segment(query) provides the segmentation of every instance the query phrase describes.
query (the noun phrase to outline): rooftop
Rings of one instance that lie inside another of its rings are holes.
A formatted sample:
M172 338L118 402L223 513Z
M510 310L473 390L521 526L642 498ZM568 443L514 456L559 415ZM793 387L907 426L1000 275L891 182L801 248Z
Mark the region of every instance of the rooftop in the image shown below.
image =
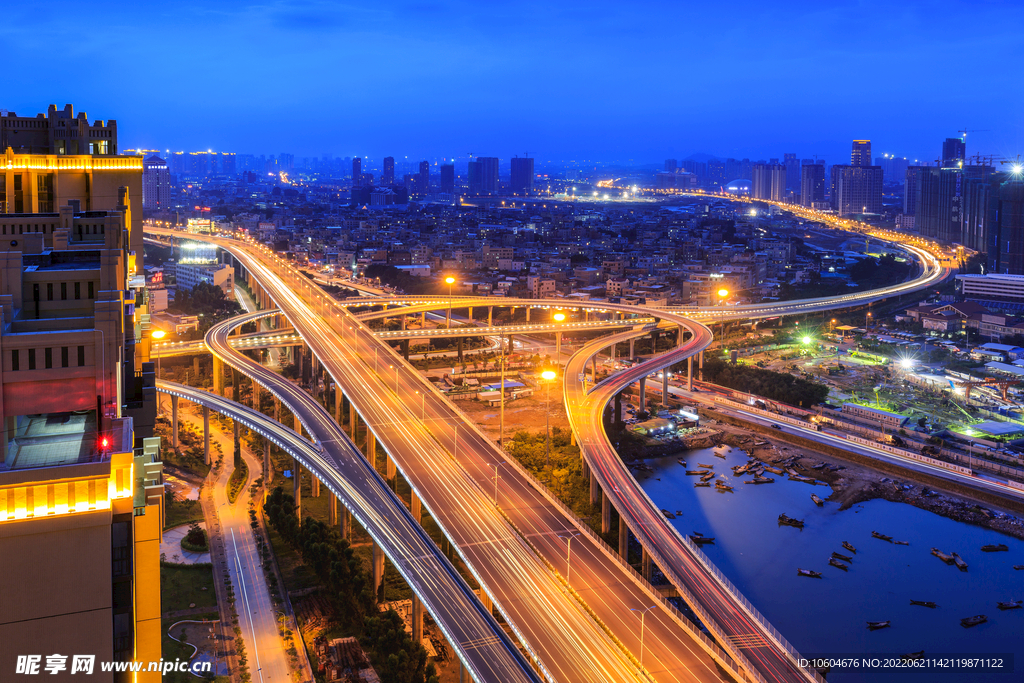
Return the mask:
M96 426L92 411L85 412L59 413L23 417L15 429L15 433L8 443L8 451L5 463L0 466L6 469L25 469L97 462L103 459L97 447Z

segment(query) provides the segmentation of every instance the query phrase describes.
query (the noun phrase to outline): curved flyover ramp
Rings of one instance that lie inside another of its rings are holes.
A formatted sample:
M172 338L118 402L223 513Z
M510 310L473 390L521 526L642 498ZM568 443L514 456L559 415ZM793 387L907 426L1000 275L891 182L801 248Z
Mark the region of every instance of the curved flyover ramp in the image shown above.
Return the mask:
M232 418L274 443L317 477L325 487L345 505L392 562L428 610L475 681L494 683L509 681L535 683L540 680L458 573L386 484L343 433L326 442L315 444L263 414L211 392L160 380L158 390L198 403ZM309 395L278 376L280 381L264 385L296 414L307 428L333 420ZM258 364L233 350L220 356L226 362L248 375ZM252 314L230 320L211 329L209 333L225 340L229 328L258 318L263 314Z

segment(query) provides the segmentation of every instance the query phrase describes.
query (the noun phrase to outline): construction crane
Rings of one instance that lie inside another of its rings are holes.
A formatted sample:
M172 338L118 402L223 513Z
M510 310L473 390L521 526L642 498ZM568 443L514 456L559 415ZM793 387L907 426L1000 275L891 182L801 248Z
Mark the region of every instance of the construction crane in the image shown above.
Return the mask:
M989 132L989 129L974 129L970 130L966 129L961 129L956 132L961 133L961 136L964 142L966 142L966 137L968 133L983 132Z

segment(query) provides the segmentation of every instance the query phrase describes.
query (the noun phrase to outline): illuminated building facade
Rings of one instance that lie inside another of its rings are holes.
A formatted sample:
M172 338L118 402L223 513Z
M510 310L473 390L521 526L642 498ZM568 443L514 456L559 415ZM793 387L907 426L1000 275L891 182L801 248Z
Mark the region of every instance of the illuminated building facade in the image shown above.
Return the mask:
M167 163L160 156L153 155L146 158L143 163L143 210L154 210L167 209L170 204L170 175Z
M89 122L86 113L81 112L76 116L72 105L66 104L63 110L57 110L56 105L50 105L46 114L38 114L33 117L20 117L12 111L0 117L0 149L12 148L18 154L98 155L117 155L117 125L115 120Z

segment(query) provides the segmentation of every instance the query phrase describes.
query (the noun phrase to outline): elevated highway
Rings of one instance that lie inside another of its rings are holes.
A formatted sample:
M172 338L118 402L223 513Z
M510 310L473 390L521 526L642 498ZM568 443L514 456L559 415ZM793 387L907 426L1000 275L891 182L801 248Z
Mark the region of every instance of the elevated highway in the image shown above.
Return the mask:
M497 683L506 681L533 682L540 680L502 629L407 509L341 430L331 433L331 440L312 442L263 414L211 392L161 380L156 383L158 391L199 404L229 417L275 444L318 478L326 488L342 502L392 562L432 616L475 681ZM268 388L296 415L307 429L334 423L331 417L316 401L283 378L262 377L264 373L274 374L223 344L231 326L260 318L262 313L229 320L211 329L212 347L228 363L240 370L266 379Z

